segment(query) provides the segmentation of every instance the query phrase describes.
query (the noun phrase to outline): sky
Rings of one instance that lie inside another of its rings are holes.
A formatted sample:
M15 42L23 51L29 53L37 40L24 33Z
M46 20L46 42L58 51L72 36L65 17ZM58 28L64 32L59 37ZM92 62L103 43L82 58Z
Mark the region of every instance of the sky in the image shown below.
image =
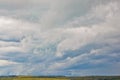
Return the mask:
M0 76L3 75L45 75L43 76L51 75L74 76L79 76L102 75L120 75L120 4L120 0L0 0Z

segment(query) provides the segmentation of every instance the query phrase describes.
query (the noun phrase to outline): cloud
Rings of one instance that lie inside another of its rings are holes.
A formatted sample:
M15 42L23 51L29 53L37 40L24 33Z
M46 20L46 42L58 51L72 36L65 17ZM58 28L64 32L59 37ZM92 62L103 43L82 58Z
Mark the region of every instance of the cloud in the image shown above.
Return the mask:
M0 74L5 75L13 74L20 75L24 74L25 75L82 75L91 75L95 73L98 75L103 73L108 74L109 70L119 67L119 58L120 54L119 46L120 42L119 43L120 38L119 25L120 18L119 13L120 15L120 10L119 1L115 0L115 1L109 0L111 1L95 1L94 3L89 0L81 1L83 0L72 0L68 1L60 0L62 1L57 0L53 1L47 0L40 0L38 1L34 0L26 1L28 0L22 1L16 1L0 0L0 13L2 13L0 19L0 56L1 62L0 60L1 65L6 66L0 68L1 71ZM119 74L119 72L109 71L113 74ZM107 69L106 71L101 72L99 71ZM10 5L14 5L11 8ZM9 66L13 64L16 65ZM108 66L113 65L112 67ZM114 64L118 64L118 65L114 65Z
M6 60L0 60L0 66L6 66L18 64L18 63Z

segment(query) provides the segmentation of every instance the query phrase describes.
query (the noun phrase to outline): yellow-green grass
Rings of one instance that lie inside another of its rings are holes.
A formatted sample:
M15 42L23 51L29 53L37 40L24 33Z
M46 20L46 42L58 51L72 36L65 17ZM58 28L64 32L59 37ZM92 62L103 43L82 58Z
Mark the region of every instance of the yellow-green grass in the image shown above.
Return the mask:
M120 80L120 76L95 76L91 77L93 76L89 77L39 77L25 76L17 76L15 77L0 77L0 80Z
M28 77L15 77L13 78L0 78L0 80L71 80L67 78L46 78L42 77L44 78L40 78Z

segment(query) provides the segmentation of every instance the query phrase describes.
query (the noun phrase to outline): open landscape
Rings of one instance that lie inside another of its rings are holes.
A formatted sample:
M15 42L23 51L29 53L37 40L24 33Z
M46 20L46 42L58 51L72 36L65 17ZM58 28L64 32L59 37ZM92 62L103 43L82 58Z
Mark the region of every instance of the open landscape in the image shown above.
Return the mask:
M34 77L28 76L15 76L13 77L1 77L0 80L120 80L120 76L96 76L82 77L36 77L32 76Z
M0 80L120 80L120 0L0 0Z

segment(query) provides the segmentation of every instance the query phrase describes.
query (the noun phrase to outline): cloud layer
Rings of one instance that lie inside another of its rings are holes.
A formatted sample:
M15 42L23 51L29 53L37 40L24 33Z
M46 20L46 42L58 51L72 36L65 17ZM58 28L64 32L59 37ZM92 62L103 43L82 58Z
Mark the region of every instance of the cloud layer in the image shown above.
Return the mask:
M119 25L120 17L120 7L119 5L120 1L116 0L105 0L107 1L101 0L93 0L93 2L90 0L71 0L67 1L63 0L55 0L54 2L50 0L24 0L18 1L14 0L12 1L4 0L0 0L0 75L63 75L76 76L81 75L79 76L86 75L120 75L120 69L119 71L120 63L120 34L119 29L120 31L120 23Z

